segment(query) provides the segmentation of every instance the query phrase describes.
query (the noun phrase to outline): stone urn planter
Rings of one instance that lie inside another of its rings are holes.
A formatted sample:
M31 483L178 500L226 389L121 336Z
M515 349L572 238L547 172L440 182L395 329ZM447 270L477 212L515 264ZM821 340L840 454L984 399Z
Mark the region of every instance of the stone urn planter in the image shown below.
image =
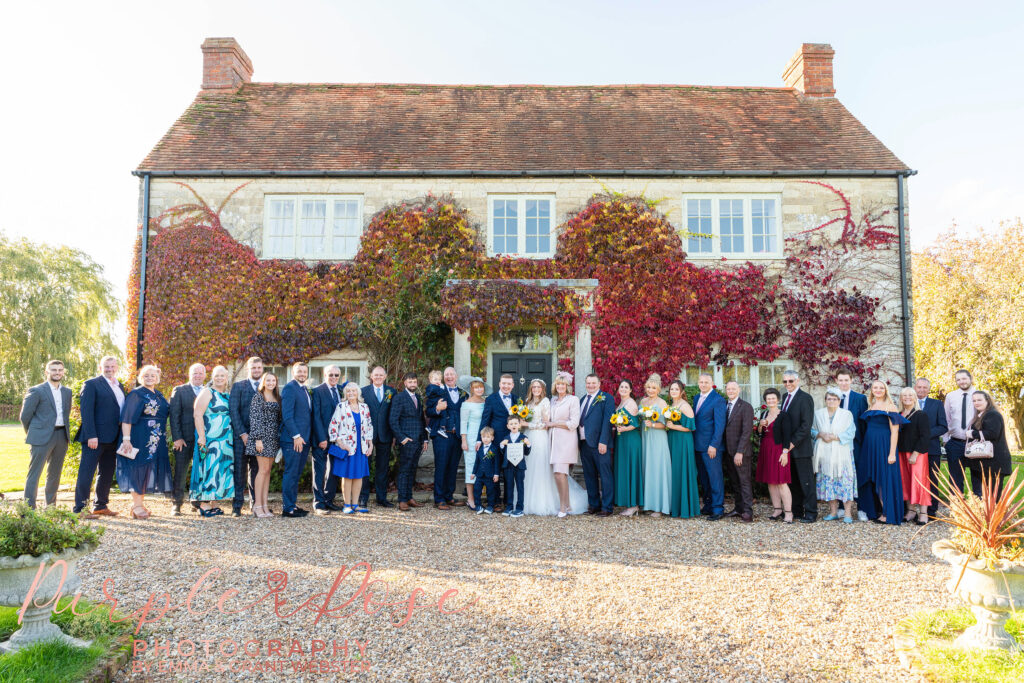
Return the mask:
M1021 645L1005 630L1004 625L1012 612L1024 608L1024 565L1003 560L997 561L990 566L987 561L961 552L948 539L933 542L932 549L934 556L951 564L952 576L947 583L947 588L967 603L977 620L976 624L968 629L956 639L955 644L962 647L996 649L1013 652L1021 652Z
M59 589L62 595L72 595L81 584L81 579L75 571L77 560L95 549L93 545L86 544L76 548L69 548L59 553L44 553L38 556L24 555L17 557L0 557L0 605L21 607L33 584L41 562L45 562L48 569L57 560L66 561L68 569L66 578L61 585L61 570L55 570L47 576L35 590L33 602L43 603L51 600ZM58 626L50 622L52 605L41 608L30 605L25 611L20 628L6 641L0 643L0 654L7 654L40 641L57 640L79 647L86 647L91 643L65 635Z

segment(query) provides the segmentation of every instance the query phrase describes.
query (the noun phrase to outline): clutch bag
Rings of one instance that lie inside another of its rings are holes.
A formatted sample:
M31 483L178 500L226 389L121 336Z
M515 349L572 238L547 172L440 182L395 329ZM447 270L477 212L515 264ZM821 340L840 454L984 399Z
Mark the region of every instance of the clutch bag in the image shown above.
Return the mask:
M129 442L123 441L117 452L118 455L134 460L139 452L139 449L131 446Z
M343 460L350 454L345 450L333 443L328 449L328 454L339 460Z

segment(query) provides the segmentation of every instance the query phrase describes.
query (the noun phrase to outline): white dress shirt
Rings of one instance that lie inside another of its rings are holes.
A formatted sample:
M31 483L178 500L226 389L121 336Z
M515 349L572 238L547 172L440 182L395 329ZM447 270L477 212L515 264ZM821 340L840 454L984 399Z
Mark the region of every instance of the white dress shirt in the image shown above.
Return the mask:
M63 410L63 405L61 393L61 385L57 384L56 389L52 383L48 382L55 403L56 411L55 427L64 427Z
M118 404L119 408L123 409L124 400L125 400L124 394L121 388L115 380L111 380L104 377L105 380L113 393Z
M946 434L947 438L953 438L965 440L969 437L968 433L972 422L976 416L976 412L973 406L972 395L975 389L971 387L967 390L957 389L947 394L944 406L949 430ZM965 394L967 408L965 420L966 428L961 428L963 401Z

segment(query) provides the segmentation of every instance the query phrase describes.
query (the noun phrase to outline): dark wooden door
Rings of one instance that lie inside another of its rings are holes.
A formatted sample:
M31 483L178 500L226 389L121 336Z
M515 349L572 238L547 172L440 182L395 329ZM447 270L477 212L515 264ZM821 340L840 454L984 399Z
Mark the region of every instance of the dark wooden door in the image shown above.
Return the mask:
M493 359L493 376L492 383L493 389L497 391L501 375L507 373L513 375L515 384L513 392L521 397L525 397L530 382L534 379L540 379L544 381L548 392L550 392L552 377L551 356L547 355L512 354L494 354Z

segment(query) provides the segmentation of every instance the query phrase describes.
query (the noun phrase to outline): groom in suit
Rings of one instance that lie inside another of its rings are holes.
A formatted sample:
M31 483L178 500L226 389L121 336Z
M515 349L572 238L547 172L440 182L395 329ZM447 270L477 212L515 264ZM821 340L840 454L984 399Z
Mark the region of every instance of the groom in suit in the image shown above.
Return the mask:
M400 447L398 481L398 509L403 512L424 505L413 499L413 487L417 465L421 453L425 451L427 438L423 398L417 394L418 379L416 374L409 372L403 378L404 388L393 398L389 416L390 427Z
M312 436L312 398L305 384L308 377L308 366L302 362L297 362L292 367L292 380L287 383L281 392L281 405L282 419L280 441L284 463L284 471L282 485L282 517L294 518L307 516L308 511L297 506L298 481L310 454L310 440Z
M386 384L387 374L383 367L377 366L370 372L371 384L362 388L363 399L369 410L373 427L373 453L375 472L374 485L377 505L381 507L394 507L387 499L387 491L390 461L394 439L389 422L391 403L395 393L394 389ZM360 492L360 505L365 507L370 493L370 484L369 477L365 477Z
M499 381L499 391L491 393L485 400L479 428L490 427L494 430L494 443L499 444L508 437L509 431L507 423L511 407L520 400L513 392L515 380L511 374L502 374ZM502 500L500 494L503 483L504 475L501 471L499 477L501 481L497 484L498 495L497 500ZM478 450L481 444L479 430L475 440L474 450ZM509 492L505 485L506 498ZM489 488L493 482L487 482ZM506 501L506 505L510 505L510 501Z
M698 479L703 495L701 513L708 516L708 521L718 521L724 517L724 485L722 460L724 456L724 438L727 408L726 401L714 390L712 375L702 372L698 379L699 392L694 405L695 419L694 444L695 448Z
M840 407L851 411L856 429L856 433L852 449L856 472L859 480L858 485L857 507L859 521L868 521L869 517L861 507L862 498L860 494L863 479L867 474L867 467L861 465L860 452L867 424L859 418L868 409L867 396L852 389L852 375L849 371L841 370L836 375L835 381L842 395ZM873 503L874 499L873 484L867 484L863 499L868 501L869 509L873 510ZM845 510L845 503L840 501L840 508Z
M611 394L600 390L600 378L594 373L587 375L585 382L587 394L580 399L579 447L589 502L587 513L602 517L611 516L613 509L614 481L612 466L612 452L613 438L610 419L615 409L614 400Z
M739 383L730 380L725 387L728 402L726 408L726 425L724 435L725 450L723 464L729 477L734 498L734 509L725 516L739 517L742 522L748 523L753 522L753 497L751 473L752 457L751 435L753 430L754 414L752 405L741 398Z
M94 518L99 515L114 516L118 513L108 508L110 490L116 469L117 449L121 432L120 415L126 395L123 387L116 379L119 368L118 360L112 356L106 356L100 362L100 375L86 381L83 385L80 396L81 425L73 438L82 444L81 456L76 485L73 512L82 514L87 518ZM92 513L87 510L94 477L98 466L99 472L96 482L96 500Z
M789 450L791 470L792 511L795 517L799 515L801 523L815 523L817 515L816 481L813 466L813 441L810 434L814 416L814 403L812 397L800 388L800 382L797 372L790 370L783 372L783 382L787 391L783 398L782 410L790 416L793 430Z
M448 510L455 506L465 505L454 500L458 464L462 456L461 441L458 434L460 423L460 413L463 402L468 398L468 394L457 386L458 375L454 367L446 367L443 373L444 385L441 390L444 398L426 406L426 418L431 419L440 419L440 425L454 425L454 430L438 431L431 435L435 462L434 481L434 506L439 509Z
M918 406L928 417L931 437L928 452L932 495L928 513L929 517L936 517L939 501L935 494L938 485L937 480L941 467L941 457L942 453L940 437L948 431L948 427L943 403L939 400L927 397L930 391L930 380L922 377L917 379L914 387L918 398Z

